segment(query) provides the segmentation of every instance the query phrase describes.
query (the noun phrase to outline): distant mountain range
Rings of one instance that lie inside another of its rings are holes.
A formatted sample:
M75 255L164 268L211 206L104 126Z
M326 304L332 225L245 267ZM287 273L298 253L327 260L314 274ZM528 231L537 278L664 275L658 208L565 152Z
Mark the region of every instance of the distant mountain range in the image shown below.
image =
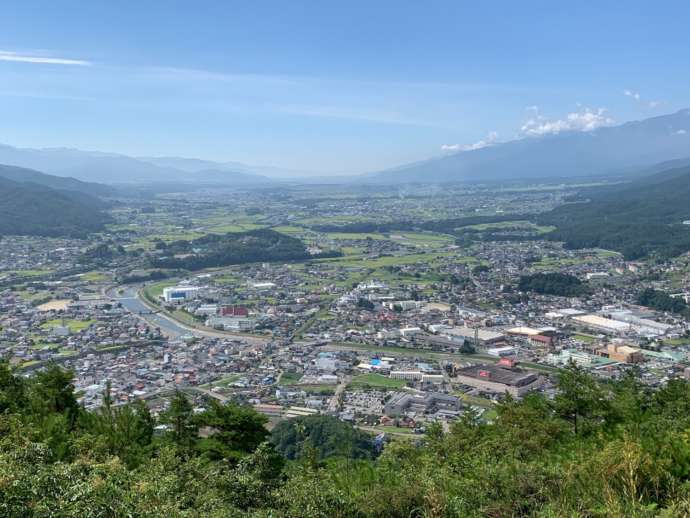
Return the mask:
M584 132L566 132L538 137L528 137L474 150L460 152L367 175L364 181L378 183L418 183L472 181L494 181L524 179L565 178L620 174L631 168L638 168L666 161L690 157L690 110L685 109L672 114Z
M121 154L85 151L65 148L20 148L0 144L0 163L39 170L56 176L71 177L82 181L129 185L158 184L216 185L249 187L270 185L276 181L285 180L309 183L361 183L365 184L438 183L517 180L522 179L572 178L592 176L627 176L631 171L663 162L690 158L690 110L686 109L675 113L584 132L571 131L537 137L527 137L478 149L463 151L364 175L330 176L315 172L249 165L236 162L218 162L194 158L169 157L133 157Z
M273 180L252 171L250 166L234 167L239 164L226 164L194 159L162 158L135 158L120 154L84 151L75 149L57 148L34 149L30 148L19 148L0 144L0 163L39 170L56 176L73 178L89 182L97 182L109 184L150 184L161 183L172 184L176 183L202 185L252 186L269 184Z

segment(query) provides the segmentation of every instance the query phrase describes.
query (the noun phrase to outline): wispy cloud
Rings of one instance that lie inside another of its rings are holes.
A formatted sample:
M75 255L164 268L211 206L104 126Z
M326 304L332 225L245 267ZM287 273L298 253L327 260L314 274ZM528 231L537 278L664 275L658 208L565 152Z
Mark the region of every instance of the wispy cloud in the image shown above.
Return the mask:
M581 131L583 132L592 131L600 127L610 125L614 123L614 119L608 116L606 108L589 109L591 108L583 108L580 111L568 113L564 119L549 119L541 115L537 110L532 110L536 114L524 123L521 128L522 134L529 136L535 136L551 134L556 134L566 131Z
M639 93L640 92L635 92L631 90L627 89L622 93L626 96L630 97L637 101L640 101L641 97Z
M0 97L5 97L28 98L34 99L55 100L80 101L92 101L96 100L95 98L83 96L60 94L54 94L41 92L25 91L14 91L0 90Z
M631 98L638 103L644 105L646 108L653 109L657 108L665 104L663 100L652 100L648 101L644 99L639 92L628 89L623 91L623 95Z
M396 112L390 112L377 109L370 109L358 107L344 106L316 105L314 106L308 105L284 105L276 108L278 112L286 114L313 117L330 118L363 121L384 124L395 125L429 127L441 127L431 121L427 121L418 119Z
M0 61L11 62L31 63L36 64L64 65L79 66L90 66L92 63L88 61L79 59L71 59L59 57L44 56L31 54L20 53L9 51L0 50Z
M470 151L481 149L495 144L498 138L498 133L494 131L490 131L485 138L471 144L462 145L460 144L445 144L441 145L441 150L445 152Z

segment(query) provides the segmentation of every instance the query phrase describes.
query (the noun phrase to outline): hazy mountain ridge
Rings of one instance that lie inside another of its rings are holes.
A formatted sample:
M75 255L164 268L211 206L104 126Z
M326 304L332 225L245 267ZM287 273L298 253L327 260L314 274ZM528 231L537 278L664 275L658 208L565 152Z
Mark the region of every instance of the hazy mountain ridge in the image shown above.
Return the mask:
M21 148L0 144L0 163L43 171L56 176L74 178L90 182L113 184L184 183L216 184L249 186L270 183L270 179L256 174L221 168L213 162L191 159L180 159L199 163L201 168L192 170L160 165L144 160L120 154L84 151L64 148L47 148L43 149Z
M603 127L587 132L566 132L558 134L524 138L474 150L461 152L370 174L365 181L377 183L406 183L499 180L522 178L547 178L604 175L631 168L638 168L690 156L690 110L685 109L672 114L627 123L617 126Z
M0 177L13 182L22 183L31 183L41 185L53 189L78 192L94 196L107 196L114 193L114 189L108 186L96 183L85 182L69 177L63 177L50 175L31 169L20 167L0 164Z

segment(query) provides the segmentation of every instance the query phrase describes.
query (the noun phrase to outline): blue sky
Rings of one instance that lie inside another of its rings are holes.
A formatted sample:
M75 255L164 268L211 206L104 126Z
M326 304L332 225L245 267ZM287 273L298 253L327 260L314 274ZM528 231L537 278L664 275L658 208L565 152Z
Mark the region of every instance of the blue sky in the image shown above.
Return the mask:
M433 156L534 134L590 128L658 115L690 106L690 2L428 1L424 2L224 1L26 1L4 6L0 24L0 142L25 147L63 146L140 155L177 155L337 173L371 171Z

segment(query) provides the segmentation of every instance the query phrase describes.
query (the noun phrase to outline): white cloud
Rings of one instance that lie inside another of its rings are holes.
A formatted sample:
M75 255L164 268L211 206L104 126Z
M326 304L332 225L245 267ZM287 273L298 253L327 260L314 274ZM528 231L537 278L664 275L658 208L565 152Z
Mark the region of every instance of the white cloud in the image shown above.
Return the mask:
M641 93L627 89L623 91L623 95L624 95L633 99L638 103L643 104L646 108L651 109L655 109L663 105L665 101L657 100L645 101L640 94Z
M0 50L0 61L29 63L40 64L74 65L79 66L88 66L92 64L88 61L75 59L42 56L25 54L21 54L14 52Z
M463 145L459 144L445 144L441 145L441 150L446 152L467 151L475 150L484 148L495 144L498 138L498 133L494 131L490 131L485 138L478 141L472 144Z
M607 110L604 108L598 108L595 110L588 108L584 108L577 112L570 113L563 119L558 119L554 120L545 118L537 112L536 116L526 121L521 128L522 133L529 136L534 136L550 134L556 134L565 131L581 131L585 132L594 130L600 127L613 124L614 120L606 114Z
M676 135L684 135L688 132L684 129L680 129L675 132Z

